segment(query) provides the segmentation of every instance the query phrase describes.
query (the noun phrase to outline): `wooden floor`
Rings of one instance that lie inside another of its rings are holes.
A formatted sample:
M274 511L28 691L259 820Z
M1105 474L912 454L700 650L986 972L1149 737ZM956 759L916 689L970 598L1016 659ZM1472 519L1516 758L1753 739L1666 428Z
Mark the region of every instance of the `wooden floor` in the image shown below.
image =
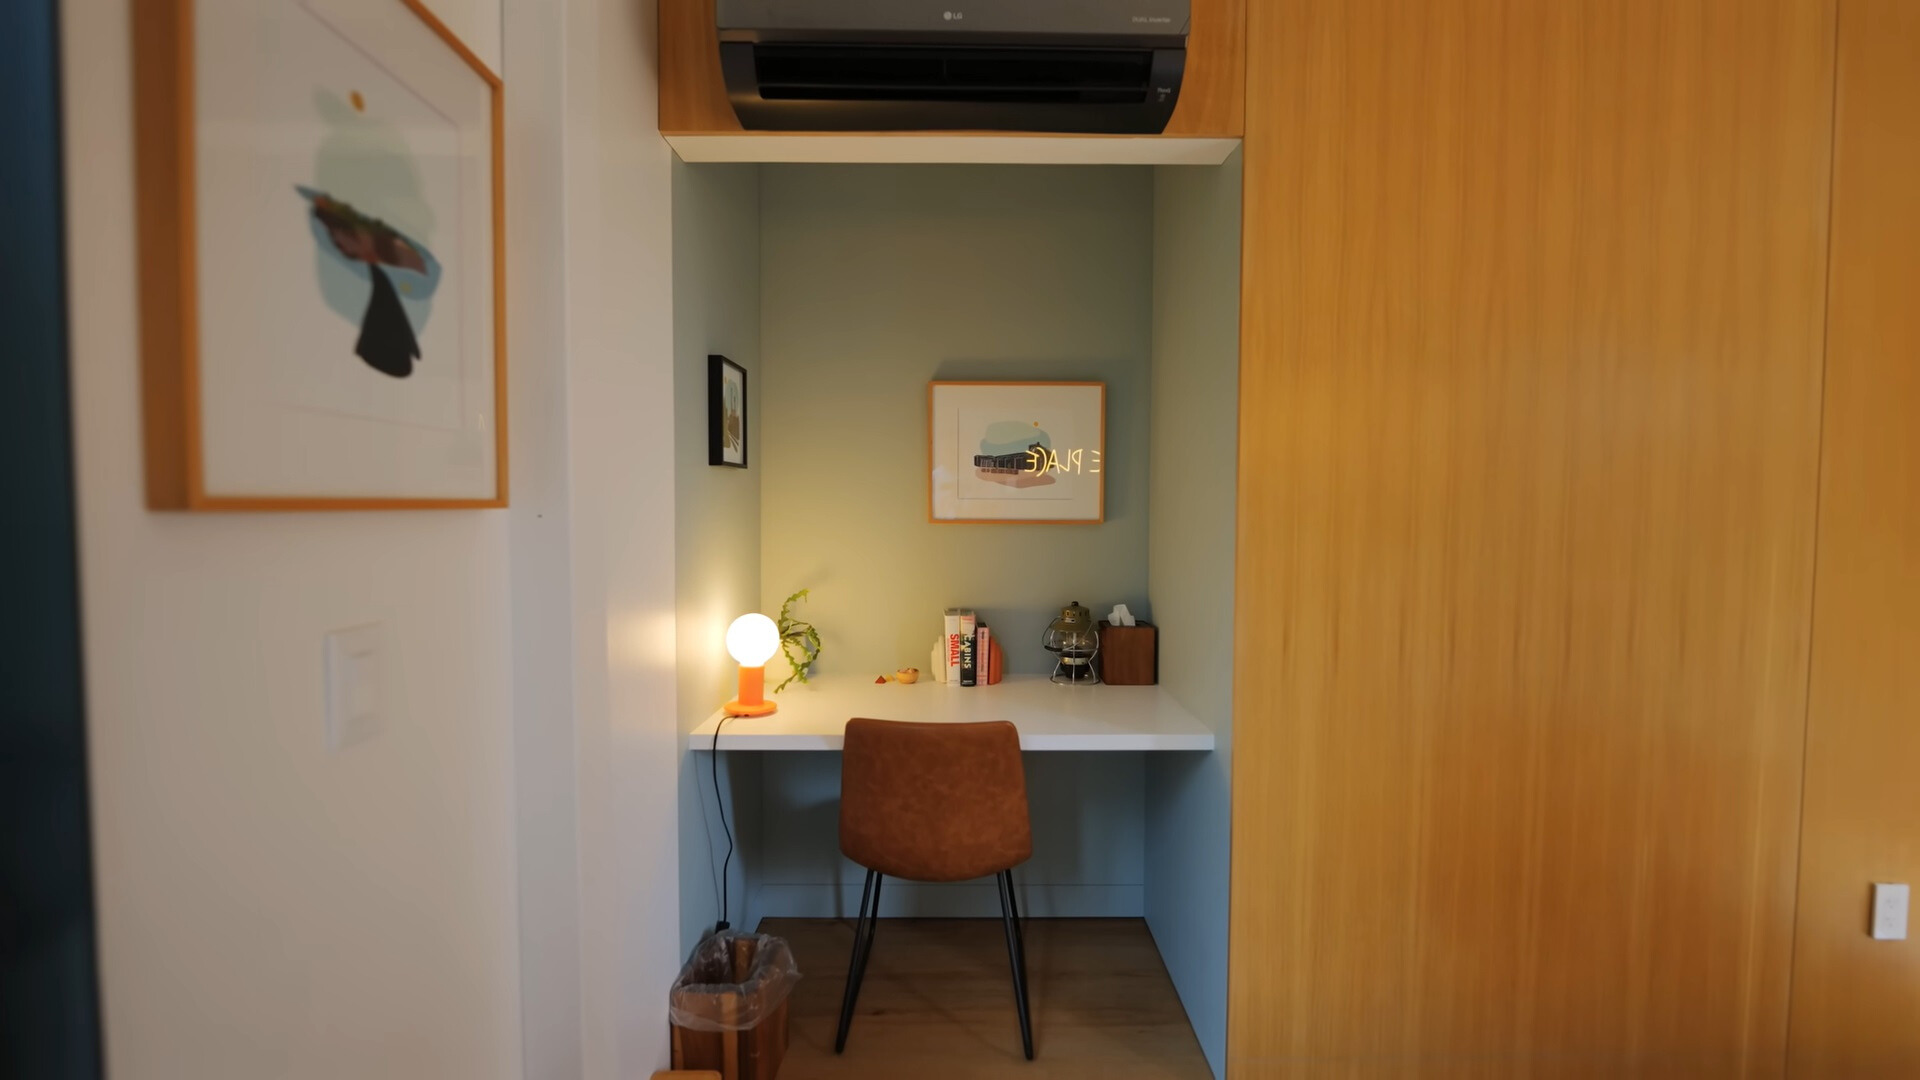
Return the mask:
M977 1078L1140 1080L1211 1080L1207 1065L1143 920L1030 920L1024 924L1036 1061L1023 1060L1001 921L882 919L844 1056L833 1054L833 1042L852 937L851 921L768 919L759 930L790 942L803 975L790 1005L790 1044L779 1080L827 1078L900 1078L910 1080Z

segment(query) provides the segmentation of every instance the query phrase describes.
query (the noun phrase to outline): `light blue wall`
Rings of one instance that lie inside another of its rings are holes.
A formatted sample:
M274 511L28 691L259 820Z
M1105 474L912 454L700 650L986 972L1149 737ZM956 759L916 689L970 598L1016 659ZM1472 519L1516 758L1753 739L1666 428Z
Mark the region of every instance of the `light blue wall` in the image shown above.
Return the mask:
M770 608L798 587L814 590L805 614L825 636L821 673L867 678L905 666L925 667L946 606L971 605L1004 638L1009 672L1040 672L1051 662L1037 640L1060 606L1076 599L1097 610L1147 601L1148 360L1151 341L1153 176L1143 167L765 166L762 191L761 323L766 361L762 493L763 600ZM1100 380L1108 383L1107 523L1090 526L931 525L927 520L927 383L934 380ZM1144 913L1144 766L1137 755L1028 755L1037 855L1016 877L1036 915L1138 916ZM772 754L764 763L764 844L756 864L756 898L770 916L850 913L862 879L836 852L837 754ZM999 915L991 885L903 886L886 892L888 914Z
M1143 755L1135 753L1046 753L1025 754L1028 793L1034 837L1034 855L1014 873L1022 914L1034 917L1140 917L1143 913L1145 839L1142 815ZM770 753L765 755L763 815L754 883L757 909L771 915L820 918L855 916L865 872L840 855L836 838L841 755L834 753ZM1001 913L993 878L961 883L888 882L882 889L882 915L890 917L996 917Z
M760 411L754 407L766 373L760 354L760 172L756 165L688 165L676 160L672 166L674 295L674 334L677 692L679 731L688 733L734 693L736 669L723 647L724 631L733 618L759 604L761 474L757 453ZM679 776L681 934L684 953L720 919L720 874L727 846L717 804L711 754L682 749ZM724 354L747 369L749 380L749 470L709 466L707 434L708 354ZM731 920L737 925L753 926L758 918L746 910L754 822L758 822L759 757L753 754L721 754L718 777L738 846L729 871ZM635 461L634 469L658 467Z
M763 482L763 581L769 606L803 586L813 590L806 615L826 636L820 671L873 675L906 666L925 667L946 606L974 606L1005 642L1008 673L1043 671L1052 661L1037 643L1045 626L1069 600L1099 610L1146 601L1148 392L1152 291L1152 173L1140 167L767 165L763 187L762 323L767 366ZM936 525L928 523L927 392L933 380L1095 380L1107 382L1107 523L1083 526Z
M1037 854L1018 876L1032 915L1146 916L1210 1063L1221 1074L1225 1047L1234 496L1237 413L1240 171L1238 156L1222 168L675 166L675 228L681 723L688 730L730 692L731 669L717 642L728 618L754 605L770 612L795 587L817 590L806 613L827 635L826 671L852 675L924 663L943 606L971 603L1013 643L1036 637L1051 608L1071 598L1097 608L1123 601L1149 611L1162 629L1162 683L1215 729L1221 748L1212 754L1028 754ZM925 384L932 379L1100 379L1109 383L1109 523L1096 527L931 526L925 522ZM862 879L837 853L838 754L727 754L721 762L742 848L733 873L736 921L752 927L761 915L850 916ZM686 754L682 769L682 924L689 945L717 916L718 831L705 753ZM705 466L705 355L725 351L753 372L753 469L745 473ZM888 889L886 915L998 915L990 884L900 885ZM1012 645L1012 670L1039 671L1045 655Z
M1149 578L1152 614L1161 631L1161 682L1180 702L1214 728L1218 748L1210 754L1149 754L1146 769L1146 917L1215 1075L1225 1075L1231 810L1230 781L1240 286L1241 170L1239 152L1221 167L1160 167L1155 178L1151 486Z

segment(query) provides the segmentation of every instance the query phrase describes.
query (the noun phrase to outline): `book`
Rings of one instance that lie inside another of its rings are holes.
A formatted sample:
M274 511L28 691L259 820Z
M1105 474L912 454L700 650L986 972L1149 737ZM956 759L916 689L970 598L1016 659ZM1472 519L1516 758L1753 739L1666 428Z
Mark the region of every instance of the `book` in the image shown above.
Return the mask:
M942 640L945 651L944 676L942 681L948 685L958 687L960 679L960 626L961 608L949 608L944 615L944 635Z
M963 610L959 617L960 653L960 672L959 681L961 686L968 687L977 685L977 652L976 648L977 616L972 612Z
M981 623L976 630L975 657L976 685L991 685L994 681L991 677L991 654L992 645L990 628Z

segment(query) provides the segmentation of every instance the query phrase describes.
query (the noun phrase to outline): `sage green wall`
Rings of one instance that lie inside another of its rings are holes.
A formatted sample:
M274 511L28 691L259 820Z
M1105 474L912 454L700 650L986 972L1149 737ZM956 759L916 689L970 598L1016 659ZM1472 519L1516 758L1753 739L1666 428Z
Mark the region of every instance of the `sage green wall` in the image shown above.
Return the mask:
M926 667L944 607L970 605L1004 638L1009 672L1041 672L1050 664L1037 642L1046 623L1071 599L1102 612L1118 601L1142 608L1147 594L1149 361L1153 296L1153 175L1147 168L1125 167L793 165L763 167L761 274L765 403L756 469L760 472L763 599L770 613L794 589L813 590L805 613L826 639L820 671L871 676L903 666ZM931 525L927 520L927 383L934 380L1098 380L1107 383L1107 522L1096 526Z
M677 700L679 730L686 735L734 692L737 669L723 647L724 630L735 616L758 608L760 594L761 472L708 465L708 354L719 353L741 364L749 374L749 463L758 466L761 411L756 408L766 371L760 355L760 173L757 165L691 165L672 162L674 301L674 359ZM679 773L681 920L683 954L721 917L719 880L726 847L709 755L682 749ZM743 847L751 844L760 788L758 755L723 754L718 776L727 809ZM758 917L745 912L751 858L736 856L731 865L730 901L733 921L751 927ZM632 462L634 470L658 467L654 463Z
M1220 167L1163 166L1156 171L1151 480L1154 495L1149 522L1152 614L1161 632L1160 674L1164 688L1216 732L1216 751L1204 754L1150 754L1146 766L1145 916L1215 1075L1224 1075L1227 996L1227 906L1231 824L1230 781L1240 294L1241 166L1239 152Z
M798 587L814 590L804 613L825 636L821 673L870 679L904 665L926 668L945 606L972 605L1006 640L1009 671L1038 673L1050 665L1037 640L1062 603L1076 599L1096 608L1145 603L1147 590L1149 361L1152 317L1153 176L1143 167L765 166L762 176L761 321L765 369L760 451L763 601L770 613ZM927 521L927 383L932 380L1096 380L1108 383L1107 523L1094 526L931 525ZM1145 835L1143 754L1029 755L1035 811L1035 857L1015 874L1025 911L1038 916L1141 916ZM756 861L755 902L770 915L850 917L863 875L838 852L833 814L839 779L838 754L768 754L762 764L764 850ZM995 888L979 882L888 885L885 915L997 916Z

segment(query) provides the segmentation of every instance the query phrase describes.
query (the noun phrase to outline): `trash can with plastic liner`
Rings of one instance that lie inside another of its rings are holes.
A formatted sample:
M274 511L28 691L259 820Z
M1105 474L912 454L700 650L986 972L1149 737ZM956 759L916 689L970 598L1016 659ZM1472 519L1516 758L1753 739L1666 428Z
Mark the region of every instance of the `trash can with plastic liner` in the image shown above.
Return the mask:
M724 1080L774 1080L788 1043L787 999L800 975L787 942L776 937L727 931L702 940L673 984L670 996L672 1062L674 1069L716 1069Z

